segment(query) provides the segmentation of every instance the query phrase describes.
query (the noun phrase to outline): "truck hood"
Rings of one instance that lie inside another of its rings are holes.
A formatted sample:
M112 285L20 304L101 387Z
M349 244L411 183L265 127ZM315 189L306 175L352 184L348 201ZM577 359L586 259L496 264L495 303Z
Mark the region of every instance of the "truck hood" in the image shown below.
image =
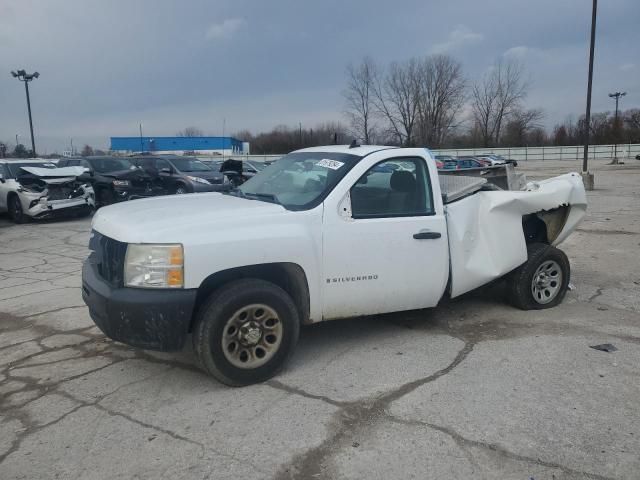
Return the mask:
M92 228L104 235L126 243L187 243L193 232L207 231L213 233L236 225L240 226L258 222L263 223L273 221L274 217L281 217L291 213L280 205L215 193L196 193L198 194L174 195L129 201L101 208L95 215L92 222Z

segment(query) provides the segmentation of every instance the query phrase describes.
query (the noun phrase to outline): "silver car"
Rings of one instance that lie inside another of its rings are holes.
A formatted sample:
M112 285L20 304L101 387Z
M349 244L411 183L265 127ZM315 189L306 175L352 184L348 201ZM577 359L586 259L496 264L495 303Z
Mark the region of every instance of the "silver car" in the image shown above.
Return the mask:
M95 206L93 187L82 179L85 172L82 167L73 167L57 168L53 162L45 160L21 159L0 159L0 212L8 212L10 218L16 223L23 223L30 219L37 219L48 218L60 215L86 215L92 212Z

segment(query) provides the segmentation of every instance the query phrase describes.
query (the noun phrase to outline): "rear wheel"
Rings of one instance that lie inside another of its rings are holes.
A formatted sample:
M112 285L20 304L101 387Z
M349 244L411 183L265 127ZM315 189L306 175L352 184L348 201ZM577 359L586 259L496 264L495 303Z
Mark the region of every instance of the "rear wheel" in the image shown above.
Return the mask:
M278 286L266 281L255 279L242 279L230 283L213 293L200 310L193 334L194 350L202 367L210 374L222 383L232 386L242 386L262 382L274 376L283 366L292 353L298 340L300 322L296 307L288 294Z
M26 222L28 218L23 211L21 202L18 195L13 194L8 200L8 212L10 217L13 222L17 224L21 224Z
M550 245L538 243L528 245L528 260L514 271L507 277L508 287L508 301L518 308L525 310L544 309L553 307L561 303L567 291L570 278L570 266L569 261L565 253Z

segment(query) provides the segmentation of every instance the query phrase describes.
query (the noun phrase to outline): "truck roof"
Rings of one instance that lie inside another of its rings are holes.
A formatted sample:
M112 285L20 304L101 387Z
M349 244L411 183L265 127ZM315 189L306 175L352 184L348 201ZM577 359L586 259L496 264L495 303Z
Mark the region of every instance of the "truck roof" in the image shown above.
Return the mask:
M331 145L327 146L317 146L298 150L295 152L328 152L348 154L356 155L362 157L377 151L397 148L399 147L387 146L365 145L360 145L352 148L348 145Z

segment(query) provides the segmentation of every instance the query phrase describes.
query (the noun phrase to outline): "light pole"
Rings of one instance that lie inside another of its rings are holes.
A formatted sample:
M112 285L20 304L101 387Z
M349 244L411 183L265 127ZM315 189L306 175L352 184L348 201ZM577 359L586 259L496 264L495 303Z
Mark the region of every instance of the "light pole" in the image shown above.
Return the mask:
M586 108L585 121L585 137L584 152L582 174L583 181L586 190L593 190L594 186L594 175L588 171L588 154L590 130L591 104L594 57L597 11L597 0L593 0L590 45L588 79Z
M26 97L27 101L29 121L31 137L32 149L32 153L35 158L37 156L35 146L32 118L30 103L30 100L28 84L34 79L39 77L39 73L35 72L31 74L27 74L25 70L19 70L15 71L11 71L11 75L15 78L17 78L25 84Z
M626 96L626 92L618 92L614 93L609 93L609 98L615 98L615 105L614 128L614 157L611 164L618 164L619 162L617 156L617 146L619 138L618 110L619 102L620 97Z

